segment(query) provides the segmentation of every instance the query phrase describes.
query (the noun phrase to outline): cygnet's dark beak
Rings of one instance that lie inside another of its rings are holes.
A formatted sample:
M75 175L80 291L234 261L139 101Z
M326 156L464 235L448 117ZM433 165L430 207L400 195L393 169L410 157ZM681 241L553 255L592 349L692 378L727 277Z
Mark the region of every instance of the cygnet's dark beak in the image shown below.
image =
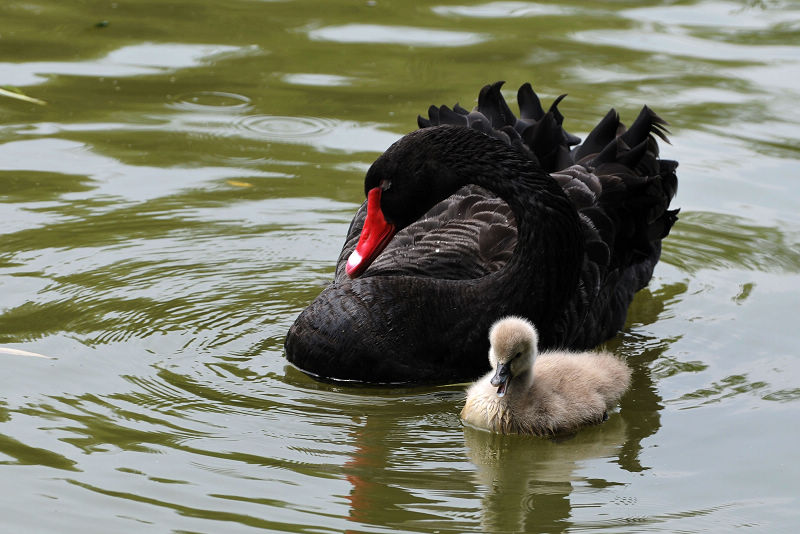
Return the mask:
M495 374L490 381L491 385L497 387L497 393L498 397L502 397L506 394L511 378L511 365L509 361L498 366Z

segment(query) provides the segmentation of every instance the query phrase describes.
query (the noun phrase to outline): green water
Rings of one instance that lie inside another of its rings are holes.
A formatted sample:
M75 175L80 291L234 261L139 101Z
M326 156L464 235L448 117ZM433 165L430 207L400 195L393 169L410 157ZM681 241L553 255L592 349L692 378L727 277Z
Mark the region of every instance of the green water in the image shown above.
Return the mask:
M800 524L797 451L800 398L797 315L800 298L800 143L800 5L790 2L573 2L407 3L378 1L35 1L0 4L0 85L48 102L44 106L0 96L0 346L52 356L53 360L0 353L0 530L11 532L572 532L729 531L741 526L764 532L791 532ZM672 143L662 153L680 161L677 206L683 208L651 285L635 299L626 329L607 344L634 368L633 386L609 421L561 441L489 435L461 427L462 386L403 390L351 388L315 382L287 365L281 349L288 326L329 280L351 216L363 197L363 173L380 152L414 125L430 104L473 105L480 86L507 79L510 98L524 81L532 81L546 102L565 91L566 128L582 135L613 105L629 122L644 103L670 121Z

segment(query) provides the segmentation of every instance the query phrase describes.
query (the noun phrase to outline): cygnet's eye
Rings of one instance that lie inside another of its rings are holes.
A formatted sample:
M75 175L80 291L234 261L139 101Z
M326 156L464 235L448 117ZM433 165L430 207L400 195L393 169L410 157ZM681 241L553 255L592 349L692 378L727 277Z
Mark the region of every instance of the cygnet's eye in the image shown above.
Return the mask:
M390 188L392 184L391 180L387 179L382 179L379 185L380 187L383 191L387 191Z
M514 356L515 359L521 357L521 352L517 352Z

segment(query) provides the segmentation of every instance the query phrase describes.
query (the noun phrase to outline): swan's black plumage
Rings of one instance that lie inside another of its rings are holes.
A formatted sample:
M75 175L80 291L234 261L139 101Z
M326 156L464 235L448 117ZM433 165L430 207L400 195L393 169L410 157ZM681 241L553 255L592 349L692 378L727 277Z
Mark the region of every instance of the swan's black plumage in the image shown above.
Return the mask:
M621 328L634 293L646 285L660 256L661 242L676 219L677 210L667 209L677 187L676 162L659 159L657 137L666 140L665 122L646 106L628 130L613 108L583 142L563 129L558 97L546 112L528 83L518 90L519 119L513 114L501 94L502 81L482 88L476 110L431 106L427 119L418 117L419 128L393 145L369 168L364 191L382 187L381 213L400 230L373 263L357 278L349 279L344 267L359 238L366 216L366 202L352 220L333 282L301 313L288 333L285 344L287 358L303 371L325 378L387 383L438 382L473 379L487 371L488 327L501 316L514 315L528 317L540 332L540 348L586 349L610 338Z

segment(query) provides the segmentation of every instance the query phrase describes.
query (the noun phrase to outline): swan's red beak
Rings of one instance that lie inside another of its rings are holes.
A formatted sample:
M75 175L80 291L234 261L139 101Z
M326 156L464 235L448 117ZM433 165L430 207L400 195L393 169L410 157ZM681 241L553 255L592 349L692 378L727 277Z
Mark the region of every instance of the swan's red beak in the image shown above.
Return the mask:
M368 192L367 199L367 214L357 246L347 260L346 271L349 277L354 278L358 276L369 266L385 247L396 232L395 226L386 221L380 207L380 202L382 191L381 187L375 187Z

